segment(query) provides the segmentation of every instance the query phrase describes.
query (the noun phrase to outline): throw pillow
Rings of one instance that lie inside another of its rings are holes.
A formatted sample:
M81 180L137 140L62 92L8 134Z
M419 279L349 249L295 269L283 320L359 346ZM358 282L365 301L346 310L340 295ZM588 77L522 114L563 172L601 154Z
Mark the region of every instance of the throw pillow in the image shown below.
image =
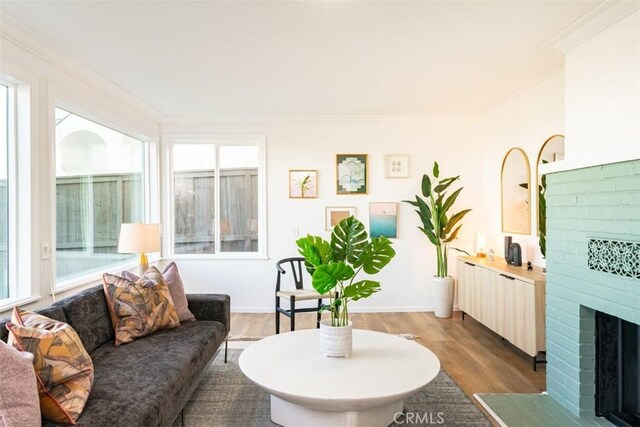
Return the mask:
M119 276L108 274L103 275L103 285L111 316L115 334L115 346L133 341L138 338L148 335L158 330L178 327L180 323L170 292L158 268L151 267L135 282Z
M20 351L27 351L34 356L33 364L38 381L38 388L42 417L60 423L69 423L74 424L82 412L87 401L93 384L94 374L93 364L80 339L74 329L69 325L35 313L15 308L11 322L7 324L11 340Z
M179 274L177 266L175 262L171 262L162 272L162 275L168 287L179 318L180 322L194 321L195 317L188 308L188 304L185 293L183 283ZM135 281L139 280L139 276L124 270L123 276L131 281Z
M35 427L41 425L41 416L37 383L36 376L33 364L34 357L31 353L19 351L0 340L0 425L8 427Z

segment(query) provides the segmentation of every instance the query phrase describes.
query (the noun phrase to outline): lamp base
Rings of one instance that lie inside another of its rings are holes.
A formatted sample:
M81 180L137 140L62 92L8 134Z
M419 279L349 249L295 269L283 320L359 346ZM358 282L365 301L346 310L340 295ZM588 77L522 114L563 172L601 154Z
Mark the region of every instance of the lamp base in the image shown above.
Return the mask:
M144 253L140 253L139 260L139 262L140 266L147 267L148 267L148 258L146 254Z

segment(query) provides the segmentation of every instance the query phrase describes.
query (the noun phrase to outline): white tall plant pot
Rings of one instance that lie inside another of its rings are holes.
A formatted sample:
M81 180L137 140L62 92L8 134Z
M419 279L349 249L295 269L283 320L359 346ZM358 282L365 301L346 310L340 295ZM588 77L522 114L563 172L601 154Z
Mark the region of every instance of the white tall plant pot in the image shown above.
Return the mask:
M434 306L435 316L441 318L450 318L452 315L454 296L454 278L449 276L444 278L438 277L433 277L432 282L433 286Z
M331 326L331 320L323 320L320 325L320 351L323 356L328 357L349 357L352 352L352 336L353 326L350 321L347 326Z

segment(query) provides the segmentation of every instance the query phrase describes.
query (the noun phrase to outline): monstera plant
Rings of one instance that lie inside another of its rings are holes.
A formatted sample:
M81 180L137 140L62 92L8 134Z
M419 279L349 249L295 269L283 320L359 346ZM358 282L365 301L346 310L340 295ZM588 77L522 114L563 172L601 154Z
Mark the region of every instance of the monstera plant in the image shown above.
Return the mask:
M359 273L363 271L369 275L375 275L391 261L395 254L392 244L386 237L369 238L364 226L359 220L352 216L343 220L333 228L330 243L318 236L309 235L297 240L298 251L305 259L305 265L312 278L312 286L321 295L330 294L329 304L323 308L331 312L331 326L338 327L347 326L349 322L349 316L348 305L350 301L356 301L370 296L380 290L380 282L368 279L356 280Z

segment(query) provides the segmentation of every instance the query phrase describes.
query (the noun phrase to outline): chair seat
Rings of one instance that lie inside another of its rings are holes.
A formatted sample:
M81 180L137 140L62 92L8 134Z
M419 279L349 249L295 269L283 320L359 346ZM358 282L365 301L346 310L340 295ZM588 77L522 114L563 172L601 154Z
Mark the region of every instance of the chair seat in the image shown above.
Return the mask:
M330 297L330 293L325 294L321 295L313 289L300 289L302 290L284 291L278 291L276 294L278 297L290 299L291 296L294 296L296 301L313 300L328 298Z

